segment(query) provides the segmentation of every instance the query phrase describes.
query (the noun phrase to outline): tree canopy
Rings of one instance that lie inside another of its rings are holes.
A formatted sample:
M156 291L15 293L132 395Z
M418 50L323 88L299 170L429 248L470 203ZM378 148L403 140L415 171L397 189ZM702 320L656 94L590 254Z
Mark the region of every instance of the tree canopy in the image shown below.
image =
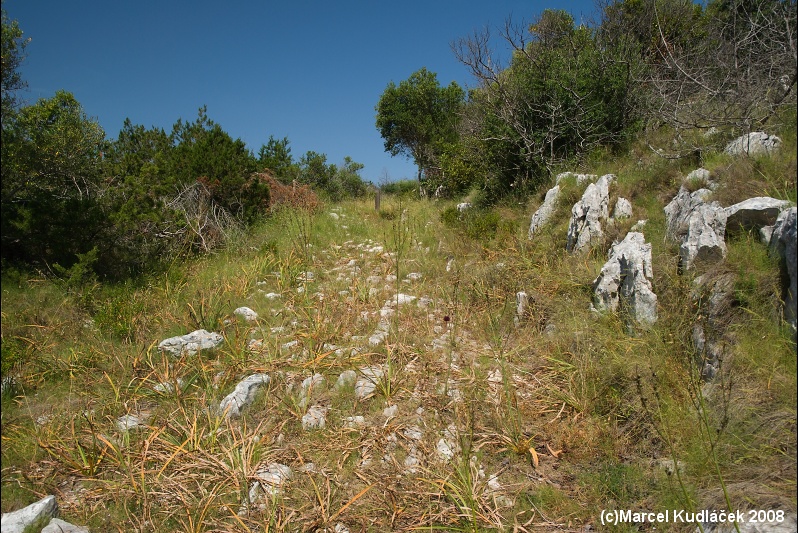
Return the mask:
M434 164L435 158L444 144L456 141L459 113L464 102L465 94L455 81L446 87L441 87L434 73L422 68L397 85L391 81L384 91L376 107L376 125L384 141L385 150L395 156L400 154L413 159L418 168L419 177Z

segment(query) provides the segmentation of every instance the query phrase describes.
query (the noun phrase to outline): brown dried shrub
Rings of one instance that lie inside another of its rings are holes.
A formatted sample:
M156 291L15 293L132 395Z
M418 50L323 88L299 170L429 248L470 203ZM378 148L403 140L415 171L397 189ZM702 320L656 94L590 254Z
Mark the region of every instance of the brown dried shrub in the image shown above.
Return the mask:
M289 207L304 209L310 211L314 211L320 207L320 201L315 193L308 185L303 185L297 184L295 180L291 185L285 185L266 172L256 173L257 177L268 185L270 189L270 196L269 209L272 210L282 207L291 206Z

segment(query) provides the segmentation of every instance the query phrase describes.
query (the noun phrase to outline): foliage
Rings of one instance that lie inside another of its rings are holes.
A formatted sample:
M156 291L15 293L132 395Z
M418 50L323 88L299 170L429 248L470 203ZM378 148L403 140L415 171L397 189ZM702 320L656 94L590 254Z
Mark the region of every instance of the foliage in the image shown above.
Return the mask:
M297 166L293 160L291 153L290 143L287 137L279 140L270 135L268 142L262 145L258 153L258 168L260 172L266 171L284 183L290 183L296 174Z
M608 41L624 50L623 57L644 65L636 74L635 87L644 98L643 112L648 120L668 124L678 132L694 129L703 131L722 128L737 135L769 125L782 107L795 105L796 61L796 3L788 0L712 0L705 5L675 0L624 0L606 5L602 12L601 31ZM685 143L683 154L711 144L711 136Z
M326 155L312 151L309 151L299 159L297 182L310 186L317 191L333 201L339 201L345 198L354 198L362 196L366 193L366 185L360 176L360 172L365 166L352 160L349 156L345 157L343 162L340 166L333 164L328 164Z
M418 182L415 180L406 179L383 184L380 189L383 194L390 195L394 195L406 197L418 196Z
M23 33L16 20L12 21L8 18L6 11L2 9L2 50L0 70L0 90L2 94L2 107L1 114L3 126L5 128L6 120L14 111L18 103L16 92L26 87L26 83L21 77L19 68L24 58L24 51L30 39L23 39Z
M436 156L440 151L442 144L456 141L458 114L465 96L464 92L455 81L447 87L441 87L434 73L422 68L397 85L391 81L381 96L376 108L377 113L376 125L384 141L385 150L395 156L400 154L412 159L419 169L419 178L434 167Z
M105 217L99 203L103 190L100 167L105 133L96 121L88 118L74 96L60 90L52 99L41 99L34 105L22 108L3 129L2 202L2 252L4 258L36 264L44 269L56 262L68 267L75 259L75 254L88 252L94 246L92 242L104 231Z
M628 63L616 60L613 49L602 46L596 31L582 25L576 26L572 17L563 10L546 10L524 31L508 22L501 37L513 48L512 60L505 70L490 58L490 32L486 31L458 41L454 47L458 59L468 67L480 85L472 92L462 132L467 148L473 155L464 159L483 163L487 168L480 174L472 173L472 179L484 189L507 193L511 191L535 190L557 164L574 156L584 155L600 145L617 145L625 140L636 124L631 104L632 88Z

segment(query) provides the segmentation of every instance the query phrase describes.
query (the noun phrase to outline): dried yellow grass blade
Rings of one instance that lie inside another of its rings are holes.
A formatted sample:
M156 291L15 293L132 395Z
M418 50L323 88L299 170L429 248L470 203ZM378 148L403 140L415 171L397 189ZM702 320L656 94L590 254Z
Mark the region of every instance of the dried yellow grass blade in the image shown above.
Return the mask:
M333 521L351 505L360 498L374 486L374 483L365 488L351 499L334 514L330 517L330 521Z

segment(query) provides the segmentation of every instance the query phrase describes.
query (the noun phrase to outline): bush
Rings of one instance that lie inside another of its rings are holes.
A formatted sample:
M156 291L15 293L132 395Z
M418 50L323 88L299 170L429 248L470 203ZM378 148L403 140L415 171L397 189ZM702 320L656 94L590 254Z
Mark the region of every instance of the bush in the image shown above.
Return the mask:
M407 179L385 184L380 187L380 189L383 194L417 198L419 194L419 185L416 180Z
M495 238L500 229L504 232L512 231L512 224L502 220L501 216L498 212L488 209L471 208L461 212L456 208L452 206L443 210L441 214L441 220L445 226L462 232L470 238L484 242Z

